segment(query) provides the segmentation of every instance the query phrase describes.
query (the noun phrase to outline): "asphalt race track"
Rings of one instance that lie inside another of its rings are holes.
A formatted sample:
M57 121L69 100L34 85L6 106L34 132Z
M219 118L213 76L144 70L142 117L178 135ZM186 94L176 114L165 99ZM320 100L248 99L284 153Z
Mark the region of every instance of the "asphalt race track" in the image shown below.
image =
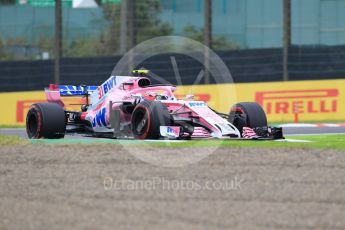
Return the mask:
M314 134L322 134L341 133L345 133L345 127L283 127L283 131L284 135L295 135Z

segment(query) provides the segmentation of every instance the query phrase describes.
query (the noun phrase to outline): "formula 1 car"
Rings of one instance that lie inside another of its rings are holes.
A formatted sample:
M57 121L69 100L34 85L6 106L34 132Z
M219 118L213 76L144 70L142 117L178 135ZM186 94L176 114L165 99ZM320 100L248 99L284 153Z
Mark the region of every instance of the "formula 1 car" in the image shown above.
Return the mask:
M204 101L193 101L193 95L187 95L185 100L178 100L173 93L177 87L170 85L152 85L147 70L133 70L134 76L112 76L100 86L79 86L50 84L45 90L48 103L36 103L31 106L26 116L26 130L29 138L63 138L66 133L80 133L100 137L120 138L133 137L137 139L155 139L166 138L170 139L215 138L248 138L253 139L262 138L274 139L283 137L281 128L268 128L266 116L261 106L253 102L238 103L232 107L229 115L218 113L210 108ZM84 98L85 103L81 104L80 111L67 111L61 97L78 96Z

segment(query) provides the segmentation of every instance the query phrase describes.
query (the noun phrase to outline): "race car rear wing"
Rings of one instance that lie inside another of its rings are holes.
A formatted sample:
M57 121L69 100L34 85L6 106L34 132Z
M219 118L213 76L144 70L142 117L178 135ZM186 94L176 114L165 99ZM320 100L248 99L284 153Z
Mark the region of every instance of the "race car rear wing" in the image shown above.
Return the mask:
M80 86L72 85L62 85L50 84L46 91L59 91L60 96L84 96L91 95L96 89L97 91L98 86L94 86L78 85Z
M68 85L62 85L50 84L48 88L45 88L45 92L46 96L48 102L56 103L64 107L65 105L61 99L61 97L81 96L85 96L86 98L86 104L89 104L89 97L93 92L97 90L98 86L86 86L80 85L82 86Z

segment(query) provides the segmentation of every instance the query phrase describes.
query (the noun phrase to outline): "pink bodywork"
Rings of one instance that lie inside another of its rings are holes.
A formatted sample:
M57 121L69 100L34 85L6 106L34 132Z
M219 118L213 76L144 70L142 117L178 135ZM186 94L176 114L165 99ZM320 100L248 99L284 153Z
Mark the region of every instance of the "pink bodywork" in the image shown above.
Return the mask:
M221 137L222 133L213 123L218 123L223 125L229 125L229 123L214 112L208 107L203 105L204 102L200 102L177 100L174 94L176 87L167 85L149 86L140 86L142 82L146 81L150 82L149 78L137 77L112 76L90 95L91 103L87 111L82 113L81 118L89 121L93 126L94 131L99 132L109 132L110 127L109 120L109 105L111 101L113 103L112 108L114 110L118 109L124 102L128 102L132 103L141 96L147 100L157 100L156 96L165 96L166 100L159 100L165 105L171 113L178 111L180 117L199 117L198 121L210 129L216 136ZM64 106L60 96L59 91L52 89L46 91L47 100L50 102L58 103L59 105ZM195 127L192 137L196 137L200 138L205 137L210 137L211 133L204 128L200 127ZM131 114L124 113L120 109L120 118L122 124L129 124L131 121ZM99 120L104 116L105 124ZM192 107L194 104L199 106ZM192 112L190 113L184 113L182 112Z

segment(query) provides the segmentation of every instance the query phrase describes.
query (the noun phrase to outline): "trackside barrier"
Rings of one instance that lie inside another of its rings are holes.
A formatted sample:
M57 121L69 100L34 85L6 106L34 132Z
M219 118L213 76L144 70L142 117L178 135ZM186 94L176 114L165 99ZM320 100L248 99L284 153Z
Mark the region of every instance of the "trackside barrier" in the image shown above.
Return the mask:
M255 101L261 105L265 111L270 122L293 122L297 118L299 122L308 121L345 121L345 80L320 80L318 81L301 81L281 82L259 83L228 84L214 85L188 86L179 87L176 93L182 98L184 94L195 94L196 99L206 100L210 106L221 112L228 113L230 109L230 106L238 102L248 102ZM235 94L235 96L229 94Z
M43 89L42 91L20 92L0 93L0 105L2 109L2 112L0 116L0 125L21 125L25 124L26 114L29 108L33 103L42 102L46 102L45 94ZM65 104L67 109L74 110L79 110L81 106L77 105L69 105L72 104L79 104L83 102L80 97L68 97L62 99Z
M205 101L213 108L224 113L228 113L232 105L238 102L244 102L255 101L262 105L267 115L269 122L291 122L295 120L297 114L299 122L308 121L345 121L345 80L322 80L318 81L302 81L282 82L260 83L227 84L209 85L185 86L177 87L176 96L182 100L187 94L195 94L194 100L201 100ZM45 95L43 90L41 91L4 93L0 93L0 104L2 111L0 114L0 125L24 125L27 111L32 103L45 101ZM65 104L77 104L81 103L81 98L69 98L64 99ZM80 106L68 106L68 109L74 110L79 110Z

